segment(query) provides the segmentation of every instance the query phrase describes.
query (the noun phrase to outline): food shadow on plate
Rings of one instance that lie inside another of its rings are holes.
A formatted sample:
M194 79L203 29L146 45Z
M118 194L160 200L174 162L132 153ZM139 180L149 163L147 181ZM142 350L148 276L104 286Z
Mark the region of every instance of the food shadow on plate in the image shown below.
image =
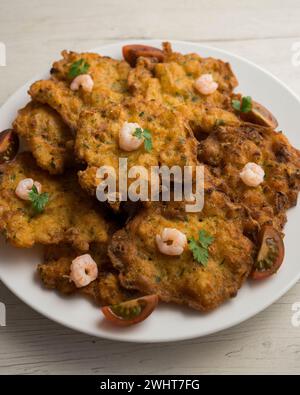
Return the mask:
M43 251L41 246L35 246L34 248L26 249L22 249L16 248L11 245L6 241L4 236L0 236L0 251L1 269L7 270L14 265L13 269L15 270L16 265L23 267L29 265L35 269L37 263L39 263L42 259ZM0 278L1 276L1 270L0 271Z

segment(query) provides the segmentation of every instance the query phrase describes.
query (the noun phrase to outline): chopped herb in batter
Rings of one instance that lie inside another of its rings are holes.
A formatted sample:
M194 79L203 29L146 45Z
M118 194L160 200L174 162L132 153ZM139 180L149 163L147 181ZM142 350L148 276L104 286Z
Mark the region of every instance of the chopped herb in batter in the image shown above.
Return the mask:
M216 119L215 124L215 126L224 126L225 125L225 121L222 119Z

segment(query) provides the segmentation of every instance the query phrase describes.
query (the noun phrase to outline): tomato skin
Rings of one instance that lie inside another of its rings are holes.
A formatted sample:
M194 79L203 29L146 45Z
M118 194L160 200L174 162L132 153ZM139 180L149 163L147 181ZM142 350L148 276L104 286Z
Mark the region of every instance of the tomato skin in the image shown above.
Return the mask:
M260 250L258 254L258 259L262 255L262 251L267 248L266 245L267 240L270 239L276 244L277 253L272 265L269 269L264 270L260 270L255 267L250 276L253 280L262 280L272 275L277 272L281 265L283 261L284 255L284 244L281 236L277 230L271 226L268 225L263 228L260 235L261 246Z
M153 312L157 305L159 299L157 295L149 295L143 297L124 302L116 306L117 308L125 308L128 306L129 309L136 307L142 306L141 312L136 316L132 318L127 319L117 314L113 310L115 306L105 306L101 308L102 312L107 320L108 320L114 324L120 326L128 326L133 325L139 323L143 321Z
M251 273L251 279L261 281L259 280L263 280L269 277L273 274L275 273L267 272L268 271L261 272L256 270Z
M122 48L122 51L124 59L133 67L136 65L136 60L137 62L138 57L142 56L145 57L155 58L159 61L157 62L162 62L164 59L164 55L163 51L157 48L149 46L134 44L132 45L127 45Z
M242 113L240 114L241 118L245 121L264 126L273 128L274 130L278 126L278 122L273 114L265 107L261 104L252 100L252 110L247 113Z
M15 133L13 129L9 129L2 131L0 134L0 164L2 164L6 162L9 162L13 160L17 154L19 149L19 139L17 134Z

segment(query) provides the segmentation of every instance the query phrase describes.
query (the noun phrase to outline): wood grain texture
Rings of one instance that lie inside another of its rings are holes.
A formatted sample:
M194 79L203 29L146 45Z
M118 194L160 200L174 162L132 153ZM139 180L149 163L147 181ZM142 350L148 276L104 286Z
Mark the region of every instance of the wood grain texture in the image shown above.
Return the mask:
M215 0L164 0L87 0L83 2L78 0L29 0L1 0L0 5L0 40L7 45L7 67L0 67L0 103L4 102L16 89L34 75L48 68L53 59L57 58L62 49L84 50L106 43L128 38L168 38L205 43L242 55L266 68L285 82L300 96L300 67L293 67L291 61L291 45L300 40L300 2L296 0L275 1ZM41 316L22 303L0 283L0 301L7 305L7 327L0 327L0 374L63 374L121 374L140 373L151 374L164 373L177 374L230 373L300 373L300 330L291 326L292 304L300 299L300 283L264 312L238 326L214 335L186 342L153 345L131 344L100 340L71 331Z

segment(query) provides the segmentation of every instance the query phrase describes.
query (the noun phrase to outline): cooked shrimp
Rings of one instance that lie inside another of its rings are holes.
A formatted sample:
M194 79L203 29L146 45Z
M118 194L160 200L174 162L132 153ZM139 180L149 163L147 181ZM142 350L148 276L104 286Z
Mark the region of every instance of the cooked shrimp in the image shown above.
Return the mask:
M261 184L264 180L265 173L262 167L258 165L255 163L250 162L245 165L243 169L240 173L240 177L245 184L252 187L256 187Z
M218 88L218 83L213 80L213 76L210 74L202 74L195 82L195 87L201 94L205 95L209 95L215 92Z
M175 228L164 228L161 235L156 235L156 243L161 253L168 255L181 255L184 249L187 244L187 239L185 234Z
M21 199L26 200L30 200L29 193L32 189L34 185L37 189L38 193L41 193L42 187L40 183L30 178L26 178L26 179L21 180L18 184L15 191L16 195Z
M88 92L92 92L94 84L94 82L92 78L89 74L82 74L78 76L71 82L70 89L75 91L79 89L80 87L81 86L84 91Z
M122 127L119 134L119 147L125 151L132 151L137 149L143 144L144 140L144 138L139 138L133 135L133 134L137 128L140 128L140 125L136 123L131 123L125 122Z
M75 284L77 288L80 288L86 286L96 279L98 275L98 268L96 263L88 253L83 255L79 256L73 260L70 268L71 270L70 274L70 278Z

